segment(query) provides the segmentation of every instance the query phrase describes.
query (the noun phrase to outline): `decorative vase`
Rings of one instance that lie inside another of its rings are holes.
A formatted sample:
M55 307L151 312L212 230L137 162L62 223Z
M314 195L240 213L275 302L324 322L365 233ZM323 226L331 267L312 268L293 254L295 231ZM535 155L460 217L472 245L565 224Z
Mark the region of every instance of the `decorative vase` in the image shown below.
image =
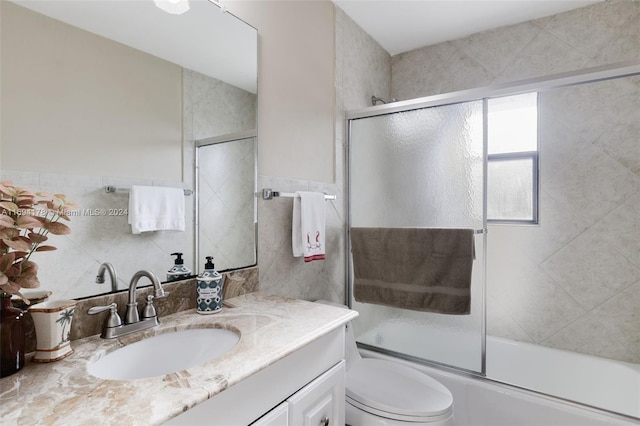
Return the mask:
M25 349L24 312L20 309L11 306L11 295L5 295L0 296L0 377L5 377L15 373L23 367L25 362Z
M60 360L74 352L70 345L70 332L73 315L77 301L73 300L53 300L37 304L32 306L28 309L33 319L36 332L36 352L33 359L34 362L51 362Z

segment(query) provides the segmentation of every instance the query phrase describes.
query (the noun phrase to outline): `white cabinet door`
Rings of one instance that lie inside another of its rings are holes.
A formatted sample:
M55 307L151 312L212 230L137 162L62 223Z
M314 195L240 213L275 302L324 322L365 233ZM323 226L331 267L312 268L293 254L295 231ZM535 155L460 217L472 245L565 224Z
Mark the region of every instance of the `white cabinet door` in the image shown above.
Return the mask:
M343 426L345 421L345 361L343 360L307 385L288 399L289 407L289 424L297 426Z
M270 411L258 420L251 424L251 426L288 426L288 402L284 402L279 405Z

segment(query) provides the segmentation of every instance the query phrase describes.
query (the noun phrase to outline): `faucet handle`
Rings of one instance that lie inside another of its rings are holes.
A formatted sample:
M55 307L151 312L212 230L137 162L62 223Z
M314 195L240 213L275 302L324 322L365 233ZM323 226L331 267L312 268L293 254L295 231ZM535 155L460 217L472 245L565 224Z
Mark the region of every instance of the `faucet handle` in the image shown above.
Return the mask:
M109 305L103 306L95 306L90 308L87 312L88 314L93 315L107 310L111 311L105 322L105 328L109 328L118 327L122 325L122 321L117 311L117 304L114 302Z

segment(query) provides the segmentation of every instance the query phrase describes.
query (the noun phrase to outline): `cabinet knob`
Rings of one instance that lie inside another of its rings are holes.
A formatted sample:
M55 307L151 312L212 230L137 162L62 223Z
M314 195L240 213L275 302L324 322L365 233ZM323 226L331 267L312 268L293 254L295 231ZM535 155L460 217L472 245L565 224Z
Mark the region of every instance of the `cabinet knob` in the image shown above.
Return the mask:
M320 421L320 426L329 426L330 422L330 420L329 418L325 416Z

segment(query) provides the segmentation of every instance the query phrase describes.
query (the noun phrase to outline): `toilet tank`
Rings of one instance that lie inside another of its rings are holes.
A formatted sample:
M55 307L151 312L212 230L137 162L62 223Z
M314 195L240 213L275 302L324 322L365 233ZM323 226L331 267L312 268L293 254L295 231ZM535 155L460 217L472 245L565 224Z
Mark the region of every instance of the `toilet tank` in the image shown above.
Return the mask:
M345 353L346 367L347 371L356 362L361 359L362 359L358 350L356 343L355 336L351 322L349 322L344 326L346 327L345 338ZM338 303L325 300L316 300L315 303L318 303L328 305L345 309L350 309L346 306Z

